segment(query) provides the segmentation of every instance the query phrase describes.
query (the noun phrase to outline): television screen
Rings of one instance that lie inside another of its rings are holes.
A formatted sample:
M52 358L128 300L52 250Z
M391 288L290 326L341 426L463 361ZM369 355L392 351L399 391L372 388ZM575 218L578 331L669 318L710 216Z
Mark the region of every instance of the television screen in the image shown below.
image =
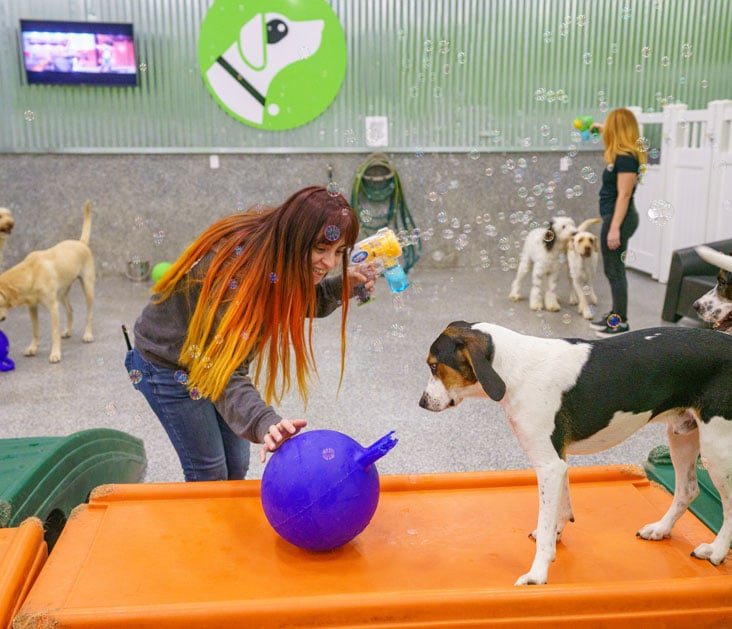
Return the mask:
M120 23L20 20L23 60L28 84L132 86L137 85L137 68L132 24Z

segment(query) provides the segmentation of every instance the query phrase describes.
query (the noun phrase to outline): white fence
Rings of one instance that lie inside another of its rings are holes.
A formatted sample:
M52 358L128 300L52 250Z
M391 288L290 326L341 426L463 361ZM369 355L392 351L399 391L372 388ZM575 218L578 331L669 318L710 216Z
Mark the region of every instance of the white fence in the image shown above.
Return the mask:
M626 261L627 266L647 273L664 284L667 280L672 252L677 249L732 237L732 100L711 101L706 110L687 110L686 105L667 105L661 113L641 113L639 109L632 108L641 126L641 135L660 135L651 128L659 124L661 133L660 163L649 165L635 195L636 206L641 216L639 229L631 239ZM664 223L655 223L648 218L648 210L655 199L670 202L674 210L673 218Z

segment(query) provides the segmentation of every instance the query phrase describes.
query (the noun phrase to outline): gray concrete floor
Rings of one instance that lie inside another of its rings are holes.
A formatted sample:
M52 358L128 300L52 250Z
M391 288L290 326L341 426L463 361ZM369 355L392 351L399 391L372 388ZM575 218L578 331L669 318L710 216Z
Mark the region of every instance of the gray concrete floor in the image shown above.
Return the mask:
M417 406L428 373L425 360L429 345L451 320L491 321L525 333L539 336L592 338L594 333L564 298L561 313L531 312L526 301L511 303L507 297L513 272L477 269L421 270L418 265L410 273L411 287L398 296L390 294L383 280L379 280L374 302L351 309L346 369L340 396L336 396L340 358L338 313L317 321L315 345L319 375L306 410L294 392L287 396L278 410L285 417L306 417L310 429L339 429L366 446L393 429L400 443L377 465L382 474L421 473L525 468L529 466L498 405L488 400L468 400L456 408L433 414ZM132 388L122 361L126 352L120 324L131 326L148 298L149 283L135 283L123 277L107 277L97 282L94 322L95 343L81 342L84 309L80 286L73 286L71 294L75 315L73 337L64 340L62 363L49 364L50 334L47 312L41 311L41 341L38 357L24 358L23 350L30 340L30 322L25 307L12 310L0 327L8 337L15 370L0 373L0 437L58 436L89 428L106 427L125 431L143 439L148 457L147 482L182 481L180 464L162 428L140 394ZM620 445L597 455L569 458L570 465L642 464L652 448L665 441L662 427L650 425ZM633 329L663 325L660 315L665 286L630 270L630 322ZM600 273L596 285L601 310L609 307L607 280ZM257 459L258 447L254 446L249 478L260 478L264 468ZM560 296L568 294L565 281L560 284ZM699 325L693 321L682 320L681 325Z

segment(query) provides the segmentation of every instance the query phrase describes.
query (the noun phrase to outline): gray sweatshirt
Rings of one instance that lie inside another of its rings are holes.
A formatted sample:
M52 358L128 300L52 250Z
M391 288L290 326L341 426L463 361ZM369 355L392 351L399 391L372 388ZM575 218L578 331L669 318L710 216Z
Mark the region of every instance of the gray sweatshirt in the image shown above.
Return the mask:
M154 365L174 370L183 369L178 361L188 330L188 325L200 293L200 283L193 282L184 290L177 290L165 301L155 304L152 300L146 305L134 326L134 346L143 358ZM250 355L233 373L220 398L214 401L216 409L235 433L255 443L262 443L270 427L282 419L261 397L248 375L249 365L254 355ZM342 277L325 277L316 287L317 317L327 316L339 306L341 298ZM197 276L205 269L196 269ZM204 259L196 267L202 266Z

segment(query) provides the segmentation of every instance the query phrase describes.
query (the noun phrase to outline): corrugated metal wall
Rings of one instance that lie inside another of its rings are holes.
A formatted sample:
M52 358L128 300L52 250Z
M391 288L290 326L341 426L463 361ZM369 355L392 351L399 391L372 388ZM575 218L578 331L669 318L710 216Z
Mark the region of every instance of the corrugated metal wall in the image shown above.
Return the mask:
M167 152L358 151L367 150L364 125L366 115L389 116L389 151L472 151L565 149L572 146L571 120L581 114L601 118L608 109L631 104L658 111L664 102L685 102L692 108L703 108L709 100L732 97L732 3L728 0L331 0L346 34L349 62L343 88L330 108L313 122L291 131L269 132L243 125L226 114L212 99L201 78L196 49L199 29L211 2L204 0L47 0L4 0L0 5L0 152L99 151ZM26 85L19 53L19 18L89 20L92 16L102 21L134 22L142 82L138 88L90 88Z

